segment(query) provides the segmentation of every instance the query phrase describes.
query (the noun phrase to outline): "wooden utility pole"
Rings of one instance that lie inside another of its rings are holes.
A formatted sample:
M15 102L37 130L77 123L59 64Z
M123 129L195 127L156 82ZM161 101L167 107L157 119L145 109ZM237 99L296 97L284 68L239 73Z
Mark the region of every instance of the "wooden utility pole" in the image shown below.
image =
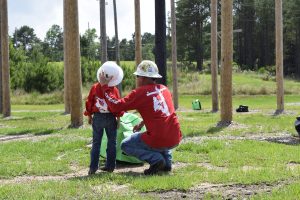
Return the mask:
M137 66L141 63L142 59L142 52L141 35L141 30L140 7L140 0L134 0L135 16L135 58L136 66ZM136 81L136 87L137 85L137 79Z
M217 26L217 4L218 0L211 0L211 68L212 88L212 112L216 112L219 110L218 89L218 45Z
M100 0L100 21L101 43L101 62L102 64L107 61L107 42L106 27L106 23L105 4L105 0Z
M233 29L232 8L233 10L232 0L221 0L221 124L230 124L232 121L232 71L233 49Z
M114 19L115 33L115 50L116 62L120 67L120 56L119 47L118 30L117 15L116 0L113 0L114 15ZM122 83L121 83L116 87L118 87L120 95L121 97L122 95Z
M178 93L177 68L177 50L176 31L176 21L175 8L175 4L174 0L171 0L171 24L172 42L172 66L173 84L173 100L175 109L179 108L178 107Z
M284 95L283 66L283 31L282 12L282 0L275 0L275 20L276 26L275 24L276 32L276 73L277 93L277 108L276 113L278 114L283 112L284 110Z
M69 13L68 8L69 10L69 6L65 5L66 1L64 1L64 20L63 18L64 24L64 100L65 110L65 114L70 114L70 89L69 82L70 84L69 75L69 71L68 67L70 66L69 60L70 56L68 56L68 50L69 48L67 47L68 43L66 39L70 33L67 32L71 30L72 29L70 29L67 17L66 16L67 13Z
M1 26L1 53L2 73L2 95L3 100L2 105L2 109L3 117L7 117L11 116L11 112L10 91L10 80L9 59L9 46L8 25L8 17L7 0L0 0L0 4Z
M69 70L69 75L68 80L69 78L70 94L70 103L71 119L71 123L70 127L75 127L73 128L79 127L83 125L82 101L82 97L81 93L82 87L80 61L80 41L79 36L78 13L78 0L64 0L64 8L64 12L65 10L64 17L68 25L64 28L66 32L65 39L67 49L65 49L67 58L67 70Z
M166 19L165 4L165 0L155 0L155 61L158 67L159 71L159 72L162 76L162 78L158 80L158 83L160 83L164 85L167 85L167 81L166 64L167 66L166 59Z
M1 10L0 13L0 113L3 113L3 93L2 95L3 91L2 78L2 50L1 43L2 45L1 32L1 23L2 25L1 16Z
M135 3L134 8L135 6L135 57L136 65L140 64L142 60L142 52L141 35L141 26L140 9L140 0L135 0L134 3Z

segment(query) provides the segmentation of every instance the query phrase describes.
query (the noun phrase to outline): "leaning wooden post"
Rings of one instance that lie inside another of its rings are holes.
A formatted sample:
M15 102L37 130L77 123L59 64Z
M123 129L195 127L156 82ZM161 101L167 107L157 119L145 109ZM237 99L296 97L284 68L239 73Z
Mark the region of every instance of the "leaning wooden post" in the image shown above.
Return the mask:
M284 92L283 73L283 31L282 12L282 0L275 0L275 20L276 26L275 24L276 34L276 73L277 93L277 108L276 113L278 114L283 112L284 110Z
M221 120L222 124L230 124L232 121L232 70L233 50L233 27L232 10L233 6L232 4L232 0L221 0Z
M69 61L65 64L68 64L67 68L69 71L69 76L70 96L71 118L71 127L78 127L83 125L82 101L81 91L82 87L81 75L80 62L80 50L78 18L78 0L64 0L64 6L69 7L65 9L66 13L64 13L64 17L66 17L68 26L65 27L67 34L65 40L66 40L67 54L65 54L69 57L65 58Z
M217 29L217 1L219 0L211 0L211 68L212 88L212 112L216 112L219 110L218 89L218 43Z
M178 93L177 68L177 50L176 31L176 21L175 8L175 4L174 0L171 0L171 23L172 41L172 64L173 88L173 100L175 109L179 108L178 107Z
M2 73L2 93L3 97L2 108L3 117L7 117L11 116L11 112L10 91L10 80L9 59L9 46L8 25L8 17L7 0L0 0L1 30L1 53Z

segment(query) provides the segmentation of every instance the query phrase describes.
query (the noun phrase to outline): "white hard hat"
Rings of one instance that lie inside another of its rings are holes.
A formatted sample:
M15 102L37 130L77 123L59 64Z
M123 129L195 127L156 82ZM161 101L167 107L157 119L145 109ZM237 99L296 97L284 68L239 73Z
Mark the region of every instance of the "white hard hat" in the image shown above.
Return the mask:
M100 73L104 72L105 76L107 77L111 77L113 78L109 81L108 86L115 86L121 83L121 82L123 78L123 71L120 66L118 66L115 62L109 61L107 61L98 69L97 74L97 78L100 83L99 77Z
M162 77L159 73L157 65L153 62L149 60L144 60L138 65L137 70L132 74L139 76L154 78L162 78Z

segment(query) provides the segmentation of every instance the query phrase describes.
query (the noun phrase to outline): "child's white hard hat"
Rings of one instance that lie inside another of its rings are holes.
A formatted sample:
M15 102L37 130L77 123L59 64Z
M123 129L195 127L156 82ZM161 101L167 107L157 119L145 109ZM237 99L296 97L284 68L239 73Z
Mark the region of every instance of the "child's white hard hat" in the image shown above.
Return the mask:
M123 71L120 66L119 66L114 62L110 61L106 61L108 62L103 63L101 67L98 69L97 73L97 77L98 81L100 81L99 78L100 73L104 72L106 78L111 77L113 78L109 81L108 86L115 86L121 83L122 80L124 75L123 72Z
M132 74L139 76L147 77L152 78L162 78L162 77L159 73L157 65L152 61L148 60L144 60L138 65L137 70Z

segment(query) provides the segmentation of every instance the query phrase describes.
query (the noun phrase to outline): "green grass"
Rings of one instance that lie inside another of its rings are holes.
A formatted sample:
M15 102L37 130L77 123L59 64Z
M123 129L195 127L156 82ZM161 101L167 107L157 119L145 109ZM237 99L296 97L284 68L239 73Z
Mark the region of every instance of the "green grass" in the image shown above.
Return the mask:
M108 199L129 199L133 197L137 199L151 198L138 192L160 191L177 189L186 190L201 183L244 184L274 183L281 180L297 179L300 175L300 165L292 169L288 167L288 163L300 163L299 150L299 145L294 146L260 141L242 140L211 139L207 138L198 144L190 142L179 145L174 151L174 162L185 163L182 167L175 169L172 175L163 174L158 176L148 177L139 174L129 173L98 174L92 178L86 177L73 178L65 180L49 181L36 181L25 184L0 184L0 196L12 199L60 199L79 198L96 199L100 197ZM62 105L45 106L50 112L39 112L44 109L42 105L28 106L14 105L13 118L9 120L5 119L0 120L2 135L21 134L31 134L40 133L44 130L55 130L48 137L44 137L26 140L1 142L0 150L1 154L0 161L0 179L9 179L21 176L41 176L62 175L73 172L74 168L81 169L87 168L89 161L89 149L86 145L90 142L91 129L88 125L80 129L68 129L69 117L56 110L61 110ZM260 113L246 114L234 114L234 121L239 124L244 124L247 128L242 127L234 129L227 128L217 129L215 125L219 118L219 114L206 111L198 111L178 112L179 119L185 136L204 135L210 136L239 135L245 136L259 134L266 135L276 132L295 132L292 125L286 125L293 120L294 116L288 115L272 116L269 109L263 109ZM198 96L185 96L180 99L183 109L189 109L189 100ZM109 189L110 185L129 186L125 193L120 191L114 192ZM262 108L272 101L273 97L266 96L262 105L257 106ZM293 102L297 100L297 96L287 96L287 101ZM203 103L209 105L209 98L205 97ZM255 100L259 98L246 99L255 105ZM236 96L235 100L240 101L244 98ZM205 167L205 163L211 167Z
M189 142L180 144L173 152L173 160L176 167L171 174L162 174L155 176L147 177L132 169L133 172L105 173L99 173L92 177L82 176L74 178L62 178L67 174L71 174L83 169L87 171L90 157L88 144L91 140L91 128L84 117L84 126L78 129L68 128L70 121L70 115L64 115L64 106L55 94L50 95L25 94L24 101L21 94L13 97L12 118L0 119L0 139L9 136L24 137L28 139L0 141L0 199L156 199L155 193L172 190L187 191L193 187L203 183L228 185L233 184L253 185L266 184L272 185L282 181L289 183L269 193L263 192L250 197L254 199L298 199L300 194L300 153L300 146L246 139L251 136L264 137L284 134L295 136L294 123L295 117L300 115L300 105L299 82L289 80L285 81L287 95L285 97L285 113L280 115L273 115L276 109L276 98L274 94L275 81L263 81L260 76L252 73L248 74L234 74L233 84L235 89L233 100L233 110L240 105L248 105L251 113L237 113L233 111L233 125L228 127L215 127L220 120L220 113L211 113L211 96L206 94L210 94L210 75L194 73L181 75L180 83L179 108L177 112L183 135ZM199 98L203 109L198 111L192 110L191 101ZM31 177L34 181L9 183L1 183L5 181L21 178ZM43 176L47 177L56 176L61 178L57 180L47 181L35 180L35 176ZM222 194L210 193L204 197L210 199L222 199ZM90 88L83 88L83 101L87 94ZM130 66L135 63L124 63ZM43 101L49 105L42 105Z
M83 138L74 136L56 137L52 137L48 139L43 139L35 141L20 141L1 144L0 149L1 154L6 155L0 157L0 178L6 178L24 175L55 175L68 173L71 171L70 166L83 167L88 163L88 156L89 148L85 147L90 142Z
M271 80L267 81L263 80L263 79L260 75L253 72L249 72L245 73L233 73L232 77L232 81L233 95L276 95L276 82ZM191 73L187 73L179 71L178 77L180 77L179 81L179 87L178 92L185 95L189 94L192 95L197 94L206 95L211 94L211 74L204 74L197 72ZM299 90L300 82L293 80L285 79L284 83L285 89L285 94L299 94ZM220 86L220 75L218 81ZM172 84L170 80L170 85Z
M69 123L68 118L60 112L55 111L51 112L43 110L34 110L38 108L32 110L28 110L28 106L22 108L27 110L20 110L12 111L12 115L11 119L0 119L0 124L1 128L0 131L0 135L21 135L26 134L43 135L52 134L66 127ZM39 107L41 106L36 106Z
M100 183L92 183L95 181L89 180L79 180L73 179L73 180L57 182L58 181L41 182L36 181L30 184L19 184L0 186L0 195L1 199L20 199L24 200L53 199L105 199L103 200L112 199L114 200L121 199L129 200L134 199L149 199L151 198L143 197L133 192L128 192L120 193L112 192L107 185L104 186ZM103 183L106 181L104 179Z
M300 181L296 181L298 182L276 189L272 190L271 194L259 194L255 196L252 198L250 199L257 200L283 200L281 199L289 200L293 200L299 198L300 194L300 189L299 191L300 185Z

